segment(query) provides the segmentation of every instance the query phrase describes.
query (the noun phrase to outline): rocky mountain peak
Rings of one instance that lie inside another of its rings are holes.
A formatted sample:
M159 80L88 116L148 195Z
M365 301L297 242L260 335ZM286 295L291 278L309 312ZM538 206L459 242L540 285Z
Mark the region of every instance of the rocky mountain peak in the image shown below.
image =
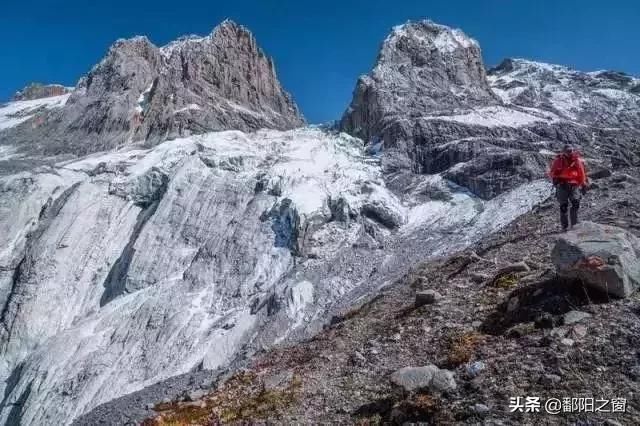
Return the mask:
M404 116L416 117L480 105L492 105L501 103L491 90L487 81L479 44L460 30L454 29L425 20L396 26L382 44L375 66L371 73L359 79L351 105L343 117L341 126L344 130L368 140L377 136L393 117Z
M84 153L104 150L128 143L141 142L152 145L167 140L211 131L228 130L252 131L262 128L289 129L304 125L304 120L292 98L283 88L277 78L273 61L262 51L249 29L228 20L216 27L210 35L204 37L188 36L159 48L144 36L118 40L110 48L107 54L80 82L64 108L49 113L48 118L38 117L38 126L27 123L10 130L8 138L35 151L50 154L65 152ZM45 147L41 143L46 133L49 141Z
M70 92L72 89L59 84L53 84L31 83L23 89L15 93L12 99L14 101L22 101L33 100L64 95Z

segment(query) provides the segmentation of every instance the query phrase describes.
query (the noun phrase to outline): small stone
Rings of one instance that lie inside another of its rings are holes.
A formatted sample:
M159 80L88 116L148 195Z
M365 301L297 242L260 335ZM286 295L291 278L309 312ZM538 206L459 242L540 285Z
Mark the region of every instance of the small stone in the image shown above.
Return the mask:
M550 331L550 336L558 338L562 338L566 337L569 331L565 328L555 328Z
M185 401L189 401L194 402L192 401L197 401L207 394L208 393L204 390L200 389L199 390L195 390L187 393L186 398L185 396Z
M631 379L635 381L640 381L640 365L636 365L632 367L631 368L628 374Z
M530 267L523 261L519 262L513 263L501 268L497 271L496 276L497 277L513 273L524 272L530 272Z
M574 345L575 341L569 338L564 338L562 339L561 339L560 343L565 346L570 347Z
M604 168L597 170L589 174L589 178L592 179L600 179L609 177L612 175L612 171L609 169Z
M545 374L543 378L543 382L546 384L553 385L557 384L561 382L561 377L555 374Z
M481 415L487 414L490 410L490 409L487 405L479 403L476 403L472 408L473 411L478 414Z
M147 405L145 406L147 410L154 410L155 404L151 403L147 403L149 404L145 404Z
M293 371L286 370L268 376L263 379L263 383L265 390L273 390L286 388L293 380Z
M366 363L366 357L359 352L360 351L355 351L353 355L352 356L352 362L357 365Z
M579 324L573 327L571 331L571 336L577 338L584 338L587 334L587 327L583 325Z
M479 284L480 284L489 280L490 276L486 274L482 273L472 273L468 275L472 282Z
M472 322L472 327L477 328L478 328L482 325L482 321L477 320Z
M604 423L605 426L621 426L623 425L619 422L611 419L607 419Z
M436 302L443 297L437 291L433 290L425 290L416 292L415 306L420 307L428 304L432 304Z
M563 325L571 325L579 322L591 317L592 315L586 312L574 310L564 313L563 320Z
M546 312L545 312L541 314L535 319L535 324L536 328L543 329L550 329L554 327L555 326L555 322L554 317L550 314Z
M466 365L466 372L469 377L474 378L478 376L482 371L486 369L486 365L481 361L476 361L474 362Z

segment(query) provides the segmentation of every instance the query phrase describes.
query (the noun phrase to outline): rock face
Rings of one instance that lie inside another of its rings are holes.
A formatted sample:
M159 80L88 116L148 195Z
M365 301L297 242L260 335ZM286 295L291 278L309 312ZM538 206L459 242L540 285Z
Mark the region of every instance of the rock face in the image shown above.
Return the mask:
M12 101L26 101L64 95L71 92L74 89L57 84L50 84L32 83L14 95Z
M620 228L588 222L584 222L578 225L571 231L567 233L558 240L552 251L552 260L561 276L572 279L578 279L586 285L617 297L628 297L640 287L640 241L633 235Z
M395 28L383 44L372 72L358 80L351 104L339 124L342 130L362 138L369 143L371 152L381 153L385 173L395 176L409 172L433 175L439 174L487 200L525 182L543 177L551 155L566 143L579 145L585 153L602 159L602 151L595 153L595 146L606 147L605 154L615 166L640 164L636 140L640 135L640 97L637 92L637 79L614 73L579 73L557 66L510 60L486 75L478 43L460 31L427 21L411 22ZM524 96L523 86L530 87Z
M425 115L436 115L467 107L496 105L500 103L489 87L478 43L459 30L436 24L430 21L423 21L396 26L383 43L374 68L369 75L359 78L352 103L342 119L341 128L365 140L369 140L380 135L388 125L399 119L408 118L419 118Z
M259 48L253 35L245 28L230 21L224 21L208 37L186 37L161 48L155 46L145 37L117 41L110 49L106 57L81 80L64 107L9 131L0 140L17 144L23 149L48 155L69 152L80 154L109 149L129 143L142 142L151 145L170 139L219 130L233 129L247 131L263 128L288 129L301 126L304 122L295 104L278 82L273 61Z

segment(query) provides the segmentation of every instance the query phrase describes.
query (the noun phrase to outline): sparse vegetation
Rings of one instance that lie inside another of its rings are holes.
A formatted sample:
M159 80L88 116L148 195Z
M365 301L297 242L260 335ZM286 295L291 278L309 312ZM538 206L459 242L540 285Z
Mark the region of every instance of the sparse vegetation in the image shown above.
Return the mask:
M480 333L473 331L475 332L466 332L452 336L450 339L449 347L447 357L447 363L451 366L457 366L470 361L478 346L482 342L484 338Z
M201 401L184 403L176 402L158 404L154 409L160 413L156 418L144 420L144 426L176 426L222 424L238 422L243 422L276 417L280 411L294 402L302 385L302 380L297 376L293 376L290 382L282 389L265 389L261 379L254 373L241 373L234 376L213 393L205 397Z
M515 287L518 283L518 279L516 275L511 273L500 276L493 280L492 285L494 287L502 289L509 289Z

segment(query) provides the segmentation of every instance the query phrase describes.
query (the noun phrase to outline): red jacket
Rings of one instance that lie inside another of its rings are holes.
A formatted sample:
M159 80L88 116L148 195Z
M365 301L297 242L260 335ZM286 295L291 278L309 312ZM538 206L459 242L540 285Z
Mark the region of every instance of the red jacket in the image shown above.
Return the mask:
M552 179L578 186L585 186L587 183L587 177L583 160L577 151L569 155L561 154L557 155L552 164L549 174Z

